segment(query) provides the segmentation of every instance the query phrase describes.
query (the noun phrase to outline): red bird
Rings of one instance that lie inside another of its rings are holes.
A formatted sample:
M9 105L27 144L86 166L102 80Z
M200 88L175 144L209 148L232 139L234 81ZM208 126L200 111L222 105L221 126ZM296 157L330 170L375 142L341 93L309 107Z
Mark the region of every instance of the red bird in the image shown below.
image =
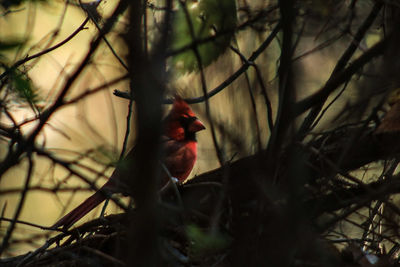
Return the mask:
M184 100L177 96L174 101L172 109L166 117L164 121L165 125L165 132L163 138L163 147L165 155L164 163L172 177L177 178L180 182L184 182L189 175L195 163L197 156L197 148L196 133L206 128ZM63 217L52 226L55 228L61 227L67 229L106 199L107 194L120 193L127 193L123 188L124 182L119 168L116 168L107 182L95 193L73 210ZM132 149L126 157L134 160L134 149ZM168 176L165 174L162 181L168 181Z

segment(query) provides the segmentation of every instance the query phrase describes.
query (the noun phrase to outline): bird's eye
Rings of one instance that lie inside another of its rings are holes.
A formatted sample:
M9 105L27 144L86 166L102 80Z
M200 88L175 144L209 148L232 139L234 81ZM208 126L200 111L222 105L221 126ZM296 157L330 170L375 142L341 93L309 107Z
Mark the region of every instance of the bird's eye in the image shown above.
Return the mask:
M190 116L186 114L182 115L179 119L182 125L185 126L189 125L189 124L197 119L198 118L194 116Z

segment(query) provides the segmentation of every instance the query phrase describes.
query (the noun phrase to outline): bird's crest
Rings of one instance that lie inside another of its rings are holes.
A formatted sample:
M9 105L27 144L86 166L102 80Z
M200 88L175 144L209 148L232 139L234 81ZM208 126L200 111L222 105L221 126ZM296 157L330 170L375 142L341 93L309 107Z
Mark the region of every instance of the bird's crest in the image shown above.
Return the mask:
M185 100L180 96L176 94L175 93L173 105L172 109L171 114L182 115L186 115L195 117L195 115Z

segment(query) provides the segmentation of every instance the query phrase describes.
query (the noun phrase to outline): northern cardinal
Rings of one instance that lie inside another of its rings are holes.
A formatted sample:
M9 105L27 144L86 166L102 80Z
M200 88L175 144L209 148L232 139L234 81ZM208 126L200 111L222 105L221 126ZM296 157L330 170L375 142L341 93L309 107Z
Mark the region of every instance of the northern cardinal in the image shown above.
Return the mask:
M180 182L184 182L189 175L195 163L197 156L197 148L196 133L206 128L196 116L186 102L178 96L176 96L171 110L164 120L165 129L162 143L165 155L163 162L170 173L171 176L177 178ZM127 184L121 179L125 178L117 166L109 179L99 190L70 212L54 224L52 228L64 227L62 228L67 229L106 199L108 194L119 193L127 193L122 185ZM126 158L134 160L134 148L127 154ZM168 181L168 177L165 173L162 181Z

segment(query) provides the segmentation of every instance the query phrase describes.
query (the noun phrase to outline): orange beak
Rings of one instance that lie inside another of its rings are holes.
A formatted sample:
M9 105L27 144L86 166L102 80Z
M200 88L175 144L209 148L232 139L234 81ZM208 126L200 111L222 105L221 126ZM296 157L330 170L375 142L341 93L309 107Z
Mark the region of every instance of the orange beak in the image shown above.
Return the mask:
M198 119L197 119L191 123L188 128L189 131L194 133L195 132L196 132L206 129L203 123Z

